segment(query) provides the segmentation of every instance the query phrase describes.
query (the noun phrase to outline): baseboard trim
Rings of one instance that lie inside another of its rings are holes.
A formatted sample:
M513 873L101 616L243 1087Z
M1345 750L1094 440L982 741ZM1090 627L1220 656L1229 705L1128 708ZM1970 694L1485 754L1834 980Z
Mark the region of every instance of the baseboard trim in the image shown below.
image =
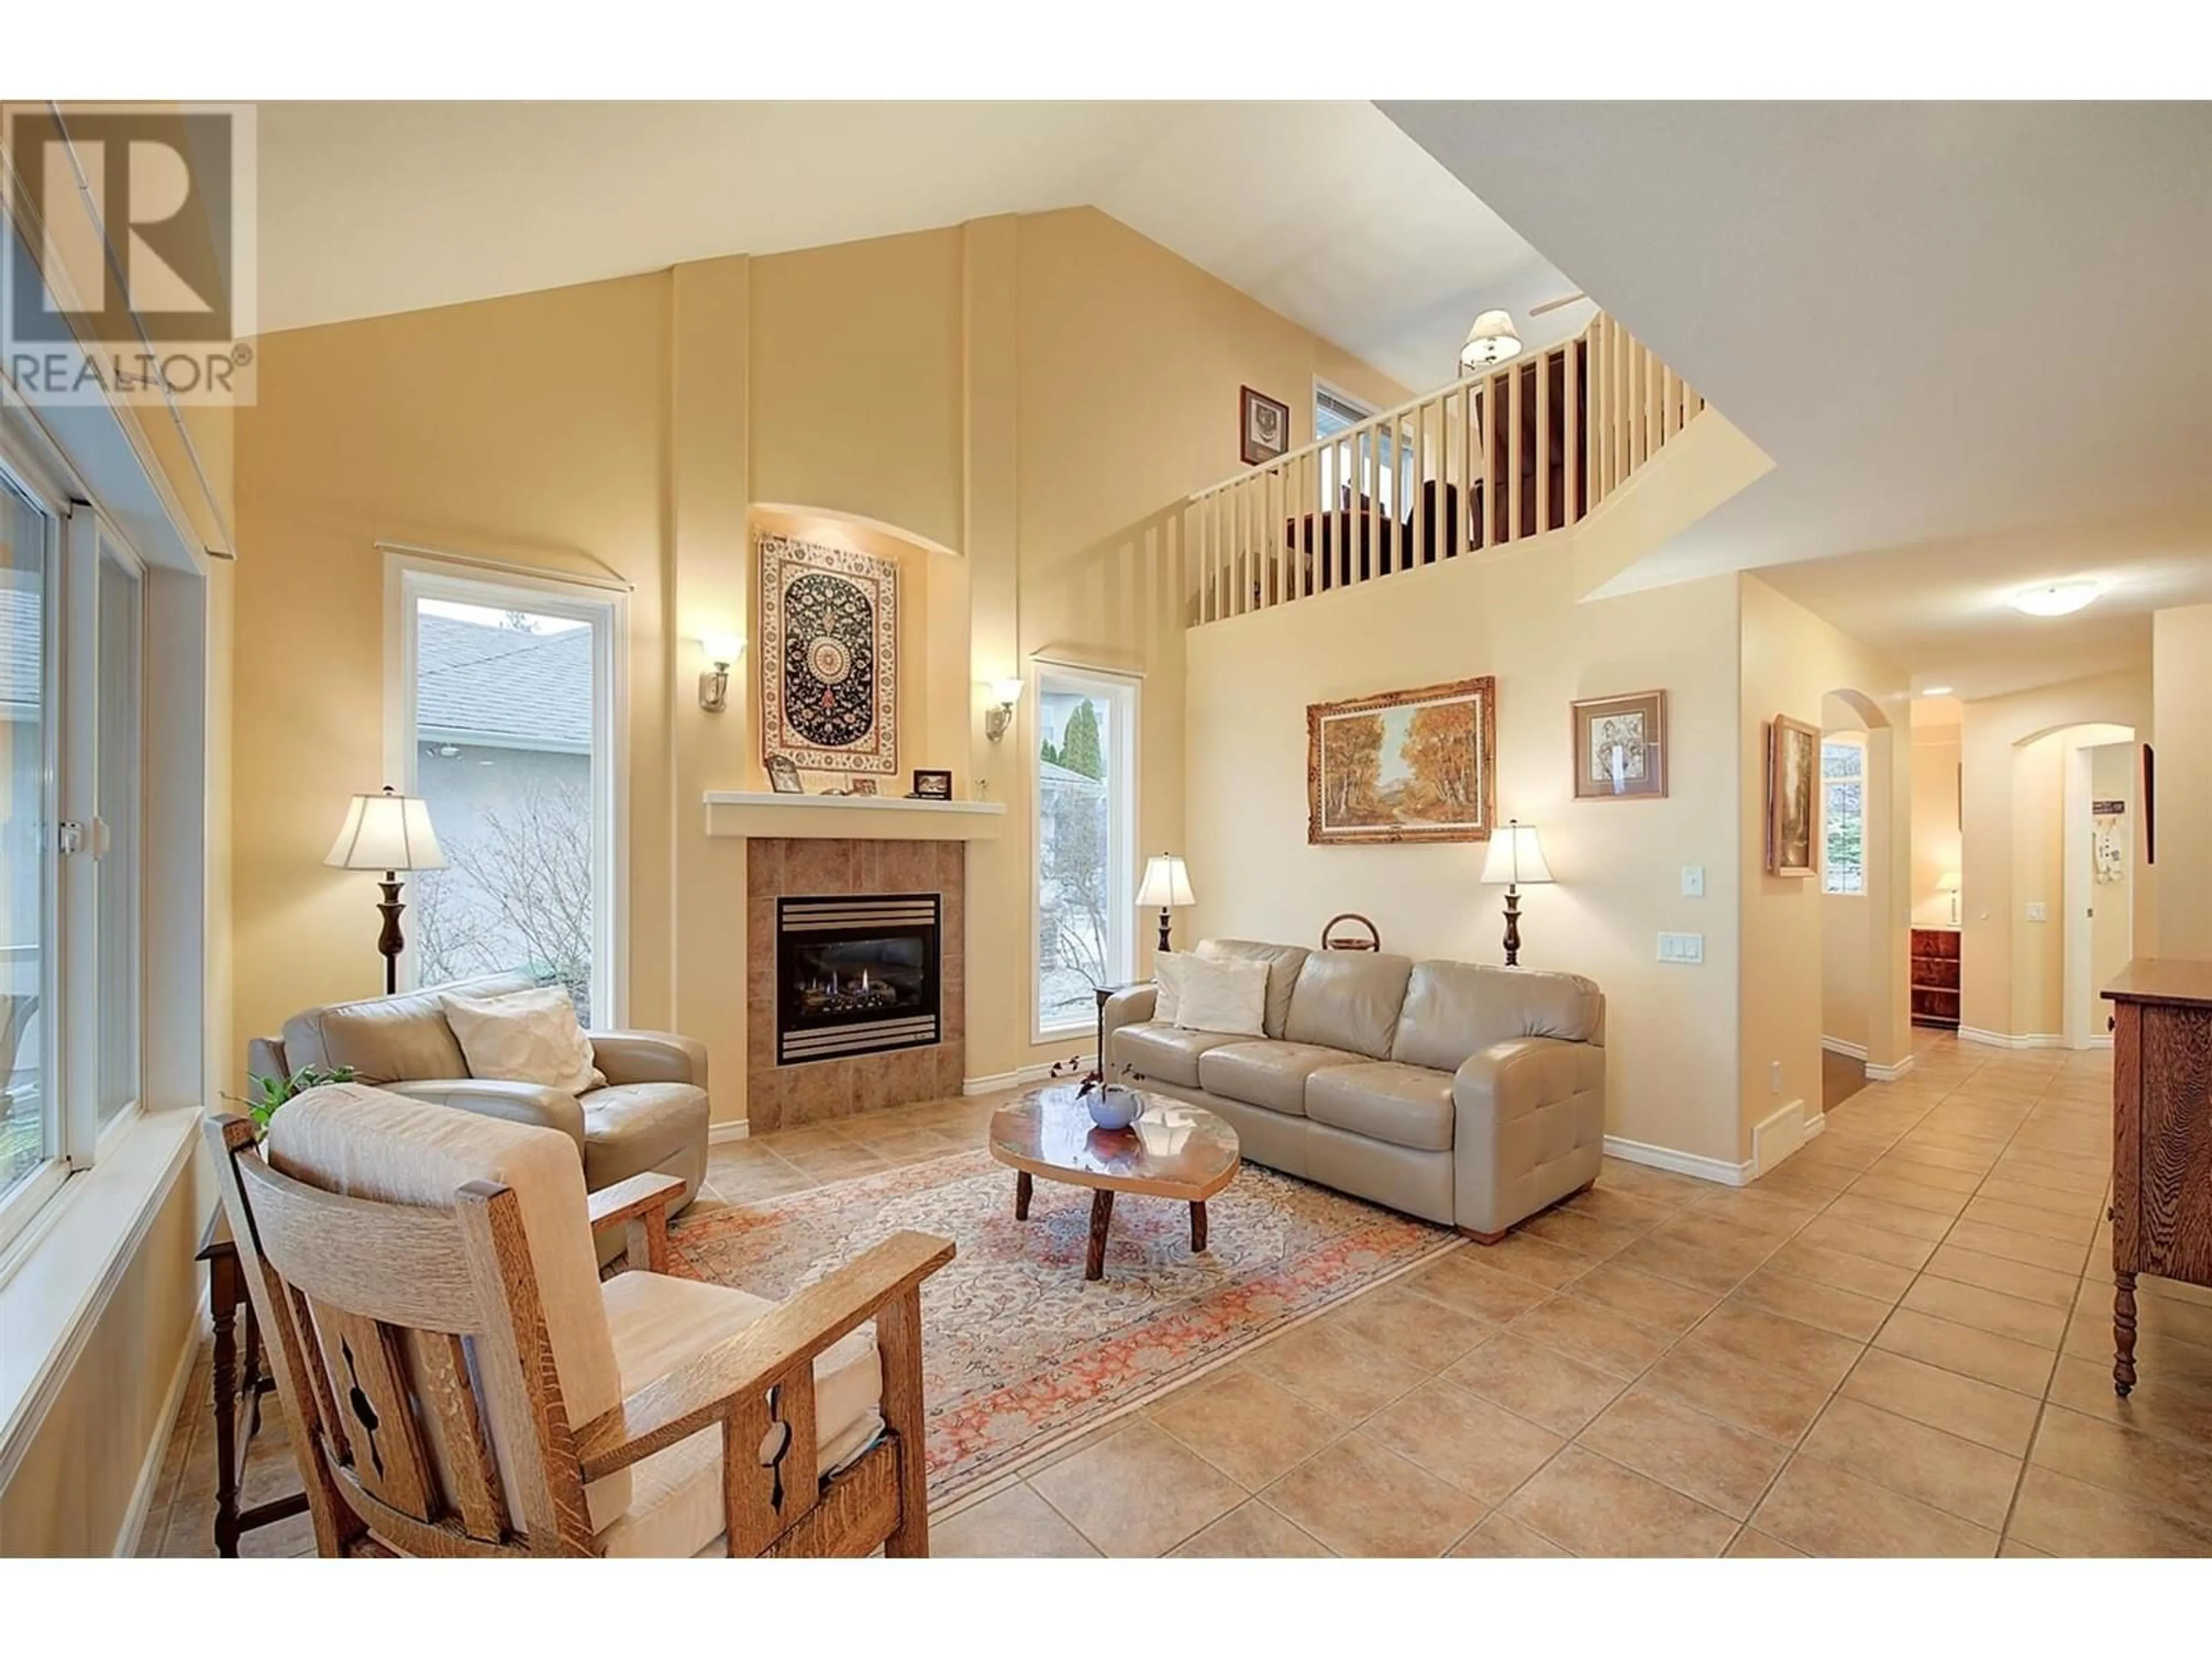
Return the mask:
M1867 1048L1862 1043L1824 1035L1821 1041L1824 1050L1845 1057L1863 1061L1867 1057Z
M1604 1154L1628 1162L1664 1170L1729 1186L1746 1186L1755 1177L1752 1163L1735 1164L1608 1135L1603 1141Z
M1983 1045L2013 1050L2063 1048L2067 1046L2063 1035L2049 1033L2011 1034L1963 1026L1956 1033L1960 1040Z
M732 1143L745 1139L749 1137L750 1120L737 1120L710 1124L707 1139L709 1146Z
M1917 1055L1908 1054L1897 1062L1887 1065L1872 1062L1867 1064L1867 1077L1870 1082L1894 1082L1901 1079L1914 1069Z
M2107 1032L2091 1036L2083 1045L2084 1049L2112 1049L2114 1045L2114 1038L2112 1033Z
M1055 1065L1065 1066L1068 1061L1039 1063L995 1074L963 1079L963 1096L979 1096L1047 1079L1052 1075ZM1077 1065L1086 1070L1096 1065L1096 1055L1083 1054L1074 1057Z
M155 1492L184 1403L201 1343L211 1328L210 1290L206 1275L202 1275L202 1287L179 1359L167 1391L160 1424L141 1468L112 1552L117 1559L137 1556Z
M1781 1107L1753 1127L1751 1166L1754 1179L1778 1167L1825 1127L1825 1118L1820 1113L1808 1113L1805 1101L1801 1098Z

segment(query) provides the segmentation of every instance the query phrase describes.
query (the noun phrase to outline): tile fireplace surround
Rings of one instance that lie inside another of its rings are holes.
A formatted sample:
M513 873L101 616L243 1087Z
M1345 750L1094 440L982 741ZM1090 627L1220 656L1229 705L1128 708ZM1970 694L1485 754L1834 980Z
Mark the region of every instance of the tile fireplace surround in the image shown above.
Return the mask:
M747 1114L750 1133L759 1134L961 1093L964 1074L964 843L955 841L747 837ZM933 1046L776 1066L776 900L784 896L848 896L935 891L942 896L940 976L941 1042Z

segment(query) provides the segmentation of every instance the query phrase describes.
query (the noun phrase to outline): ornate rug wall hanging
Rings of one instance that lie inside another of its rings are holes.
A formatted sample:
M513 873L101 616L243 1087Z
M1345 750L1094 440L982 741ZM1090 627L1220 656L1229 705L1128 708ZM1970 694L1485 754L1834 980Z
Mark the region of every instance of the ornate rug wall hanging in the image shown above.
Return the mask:
M782 755L800 769L842 774L890 774L897 771L897 567L895 562L854 550L763 533L759 541L763 761Z

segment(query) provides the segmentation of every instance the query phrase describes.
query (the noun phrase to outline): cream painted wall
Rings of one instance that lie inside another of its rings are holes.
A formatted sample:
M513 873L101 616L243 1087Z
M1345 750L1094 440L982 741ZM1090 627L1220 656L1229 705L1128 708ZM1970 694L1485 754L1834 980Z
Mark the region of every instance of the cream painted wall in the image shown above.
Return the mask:
M2039 924L2025 920L2025 907L2032 899L2055 906L2063 896L2057 854L2062 779L2056 757L2026 754L2036 740L2069 727L2098 721L2146 730L2151 703L2150 676L2136 672L2065 682L2013 696L1966 702L1961 728L1963 773L1961 1030L2007 1038L2056 1036L2063 1029L2063 929L2057 920ZM2144 870L2138 845L2132 888L2136 952L2148 955L2156 935L2158 892L2164 871Z
M2161 611L2154 617L2153 659L2154 713L2150 738L2155 748L2156 932L2149 941L2139 934L2136 952L2212 961L2212 605ZM2138 918L2144 908L2138 894Z
M1745 783L1738 799L1742 900L1737 1158L1749 1158L1754 1126L1796 1102L1808 1118L1820 1113L1824 977L1822 895L1818 878L1772 877L1765 871L1766 726L1778 713L1819 726L1828 695L1845 693L1868 733L1866 854L1865 1041L1869 1065L1894 1065L1910 1053L1907 980L1911 802L1910 766L1904 755L1909 679L1903 671L1753 577L1743 576L1739 767Z
M1911 755L1912 797L1911 921L1919 927L1947 927L1952 924L1951 896L1937 886L1943 876L1960 870L1960 770L1961 750L1957 726L1914 727L1911 735Z
M1735 1163L1737 838L1735 833L1737 587L1732 576L1577 605L1563 538L1549 538L1496 557L1464 559L1201 628L1189 635L1188 848L1199 908L1182 927L1188 939L1225 933L1311 945L1331 914L1349 909L1372 917L1391 951L1493 963L1502 960L1502 890L1480 884L1480 844L1315 848L1306 842L1306 704L1484 673L1498 677L1497 811L1538 824L1557 883L1525 892L1522 963L1589 975L1607 994L1607 1133L1635 1141ZM1577 698L1657 688L1669 695L1669 795L1662 800L1573 801L1569 704ZM1655 942L1660 930L1704 934L1703 965L1662 966ZM1680 896L1685 865L1704 866L1706 897Z

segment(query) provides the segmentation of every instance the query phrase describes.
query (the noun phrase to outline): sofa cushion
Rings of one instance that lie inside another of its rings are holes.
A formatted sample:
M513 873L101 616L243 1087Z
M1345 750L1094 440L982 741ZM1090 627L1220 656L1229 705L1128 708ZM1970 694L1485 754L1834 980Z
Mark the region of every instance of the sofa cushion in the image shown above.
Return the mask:
M463 1078L470 1075L465 1055L447 1019L441 997L450 993L492 997L536 987L536 978L520 974L489 976L419 992L325 1006L293 1017L283 1029L283 1047L288 1071L352 1066L358 1080L366 1083Z
M634 1271L617 1275L602 1286L606 1318L625 1395L690 1361L714 1344L756 1322L776 1304L738 1290ZM601 1528L597 1540L608 1557L679 1558L697 1553L724 1534L722 1431L714 1425L641 1461L632 1468L634 1491L628 1510ZM860 1455L880 1434L881 1368L872 1325L864 1325L840 1338L814 1361L818 1472L828 1474Z
M578 1096L606 1082L595 1067L593 1048L583 1032L570 992L558 984L490 996L447 994L440 1000L449 1026L462 1049L471 1077L538 1084Z
M1454 1072L1472 1054L1506 1040L1525 1036L1549 1036L1573 1042L1602 1042L1604 997L1591 981L1569 974L1431 960L1413 966L1390 1057L1406 1064Z
M1182 964L1180 1002L1174 1018L1176 1024L1182 1029L1229 1032L1255 1038L1262 1037L1267 975L1266 965L1256 961L1194 957Z
M1213 1048L1247 1040L1232 1034L1187 1030L1158 1019L1118 1029L1113 1035L1113 1060L1129 1066L1145 1078L1153 1078L1193 1089L1200 1087L1199 1067L1200 1057Z
M642 1083L609 1086L586 1094L580 1098L585 1121L584 1166L588 1187L594 1192L638 1174L660 1168L693 1146L704 1146L708 1131L709 1105L707 1091L690 1084Z
M1377 1060L1389 1059L1413 963L1406 957L1376 952L1331 951L1309 953L1301 967L1285 1024L1285 1036L1292 1042L1353 1051Z
M1267 964L1267 989L1262 1024L1264 1033L1269 1038L1282 1039L1296 982L1306 957L1310 954L1304 947L1239 939L1211 939L1200 943L1200 955L1223 958L1260 961Z
M1235 1042L1211 1049L1199 1060L1199 1078L1206 1092L1291 1115L1304 1115L1308 1079L1324 1068L1357 1064L1361 1056L1335 1048L1294 1042Z
M1316 1073L1306 1086L1306 1113L1314 1121L1396 1146L1431 1152L1449 1151L1453 1145L1454 1119L1453 1073L1389 1061L1346 1066Z

